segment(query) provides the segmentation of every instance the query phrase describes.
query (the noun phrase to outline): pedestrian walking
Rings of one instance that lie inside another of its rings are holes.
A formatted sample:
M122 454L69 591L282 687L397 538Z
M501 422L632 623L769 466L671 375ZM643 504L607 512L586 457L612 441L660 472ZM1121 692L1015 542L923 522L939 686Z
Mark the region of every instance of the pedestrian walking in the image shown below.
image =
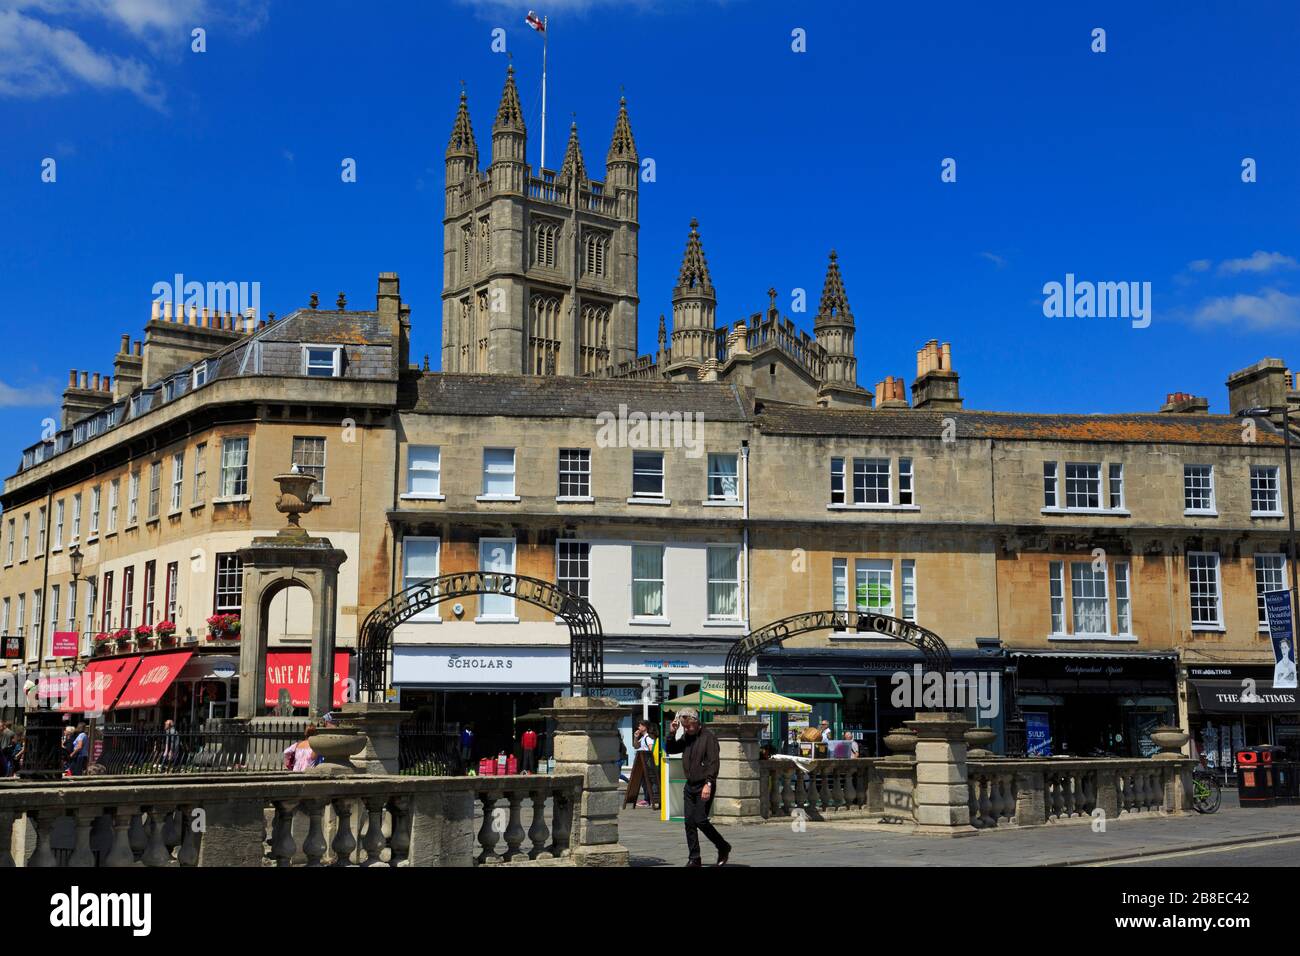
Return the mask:
M183 755L181 738L176 728L173 720L169 719L164 722L161 763L164 768L175 768L181 764Z
M89 762L89 738L86 725L84 722L77 724L69 751L68 772L70 776L80 776L84 774Z
M641 788L644 798L638 800L637 807L659 807L655 789L657 769L655 758L655 748L656 742L651 725L647 720L638 721L634 734L634 742L637 762L641 764Z
M732 847L708 820L709 809L716 792L716 782L720 764L718 741L712 733L700 723L697 712L691 708L684 708L675 715L670 727L671 735L666 744L667 753L682 753L682 770L686 778L683 790L683 808L688 849L688 866L702 866L698 835L702 831L718 851L717 865L722 866L728 862Z

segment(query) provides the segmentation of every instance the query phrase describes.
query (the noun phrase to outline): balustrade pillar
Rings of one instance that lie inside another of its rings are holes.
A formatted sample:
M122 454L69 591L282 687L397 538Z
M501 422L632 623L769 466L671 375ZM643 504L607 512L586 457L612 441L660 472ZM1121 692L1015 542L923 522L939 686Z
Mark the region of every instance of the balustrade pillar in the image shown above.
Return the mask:
M629 858L628 850L618 842L618 816L622 801L618 786L618 721L628 711L611 698L559 697L543 713L557 722L553 740L557 774L575 773L583 776L584 784L574 823L577 839L574 851L575 861L580 865L627 866Z
M958 712L924 712L904 724L917 733L915 805L916 833L955 836L972 834L977 831L970 824L969 789L964 732L973 725Z

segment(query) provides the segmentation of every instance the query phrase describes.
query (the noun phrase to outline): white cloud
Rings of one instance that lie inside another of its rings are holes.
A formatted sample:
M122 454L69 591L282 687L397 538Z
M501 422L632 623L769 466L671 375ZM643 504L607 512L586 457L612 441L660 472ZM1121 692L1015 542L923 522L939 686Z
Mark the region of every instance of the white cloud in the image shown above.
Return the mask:
M80 36L71 30L55 27L12 10L0 10L0 96L21 97L41 97L62 94L81 84L104 90L121 89L130 92L152 107L161 109L165 98L149 66L134 58L118 56L91 48Z
M164 109L165 93L151 66L136 55L91 45L84 37L86 25L106 25L129 43L142 44L152 56L175 59L190 52L191 29L219 24L241 34L257 29L267 20L267 0L115 0L0 0L0 96L33 98L66 94L81 86L130 92L154 109Z
M1212 261L1208 259L1199 259L1188 263L1188 269L1193 272L1204 272L1209 270L1212 265Z
M1294 258L1278 252L1265 252L1257 249L1250 257L1226 260L1219 265L1218 273L1225 275L1235 275L1243 273L1264 273L1279 269L1293 269L1300 265Z
M1291 295L1270 287L1259 294L1242 294L1213 298L1205 301L1194 310L1192 317L1194 322L1203 325L1235 325L1256 331L1267 330L1279 330L1284 331L1300 329L1300 295Z
M985 251L978 253L981 257L986 259L994 264L998 269L1003 268L1006 264L1006 259L1003 257L993 253Z
M60 403L60 397L49 385L29 386L12 386L0 381L0 407L23 407L54 406Z

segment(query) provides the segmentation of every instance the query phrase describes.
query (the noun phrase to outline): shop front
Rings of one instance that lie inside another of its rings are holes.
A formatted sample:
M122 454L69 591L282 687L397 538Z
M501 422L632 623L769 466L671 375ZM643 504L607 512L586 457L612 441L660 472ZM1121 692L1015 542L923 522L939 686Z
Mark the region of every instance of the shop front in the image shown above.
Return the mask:
M521 735L530 729L538 734L538 758L550 756L552 722L543 717L540 710L551 706L555 698L566 693L570 677L570 652L568 646L508 646L398 645L393 652L393 682L402 709L412 711L414 720L427 733L458 739L468 729L467 757L470 762L502 753L519 755Z
M1173 652L1098 653L1055 651L1011 651L1009 669L1014 679L1014 701L1025 728L1027 753L1031 756L1098 756L1149 757L1160 751L1149 736L1158 725L1177 723L1177 655Z
M848 733L858 744L861 757L890 755L882 740L892 729L915 717L918 710L930 709L921 667L925 661L919 652L891 641L889 646L812 648L773 648L760 654L757 663L758 672L773 683L774 692L811 705L810 712L781 714L772 729L775 749L794 753L795 741L802 729L827 721L836 740ZM975 650L953 649L951 674L962 681L961 693L947 705L964 712L974 723L992 728L998 736L991 749L1001 754L1004 729L1003 672L1005 661L995 639Z
M1232 773L1236 770L1236 753L1243 748L1265 745L1285 747L1287 760L1300 760L1300 693L1295 689L1282 689L1273 687L1274 666L1270 663L1258 665L1187 665L1186 697L1188 725L1193 756L1199 759L1203 756L1208 767Z

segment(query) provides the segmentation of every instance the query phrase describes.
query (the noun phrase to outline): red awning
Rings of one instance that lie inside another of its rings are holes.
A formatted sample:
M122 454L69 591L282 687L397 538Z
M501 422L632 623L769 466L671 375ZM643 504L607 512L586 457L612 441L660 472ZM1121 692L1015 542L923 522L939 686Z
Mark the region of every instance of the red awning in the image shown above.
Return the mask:
M309 650L267 652L265 692L265 706L277 706L281 688L288 688L293 707L308 707L310 703L311 655ZM335 652L332 707L341 707L343 703L343 682L349 676L349 654L345 651Z
M135 671L141 659L138 655L108 660L91 661L80 675L67 697L61 702L57 709L64 713L83 712L89 714L98 714L112 709L118 697Z
M189 650L152 655L144 658L116 704L116 708L149 707L157 705L165 692L192 654Z

